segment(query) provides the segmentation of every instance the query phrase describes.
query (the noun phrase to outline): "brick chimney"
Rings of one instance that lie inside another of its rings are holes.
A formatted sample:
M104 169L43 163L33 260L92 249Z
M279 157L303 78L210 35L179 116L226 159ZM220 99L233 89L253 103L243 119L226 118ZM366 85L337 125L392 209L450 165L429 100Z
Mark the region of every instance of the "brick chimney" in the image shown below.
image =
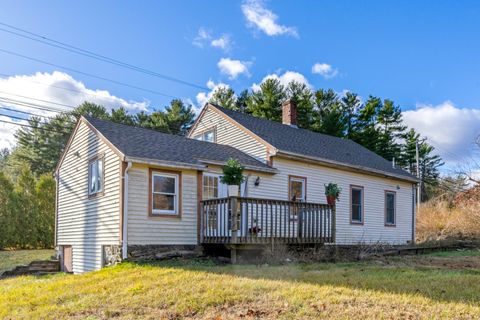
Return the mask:
M282 123L293 127L297 127L297 107L295 101L292 99L288 99L282 103Z

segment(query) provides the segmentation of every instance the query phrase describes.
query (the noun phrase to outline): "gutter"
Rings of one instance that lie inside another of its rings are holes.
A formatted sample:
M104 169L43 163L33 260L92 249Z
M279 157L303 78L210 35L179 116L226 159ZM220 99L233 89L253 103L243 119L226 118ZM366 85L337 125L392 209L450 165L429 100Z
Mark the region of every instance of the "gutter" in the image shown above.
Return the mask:
M270 173L278 173L278 171L276 168L268 167L262 167L250 165L241 165L247 170ZM227 163L223 161L219 161L204 159L198 158L197 160L203 163L217 165L223 166Z
M142 164L153 165L172 168L179 169L205 170L206 166L204 165L199 165L187 163L172 161L167 161L152 159L126 156L123 161L129 162L133 162Z
M346 169L346 168L368 174L373 175L389 178L394 178L403 181L413 182L418 183L419 181L417 178L404 176L391 173L366 167L360 166L351 165L335 161L325 159L321 158L307 156L291 152L285 151L278 151L276 156L283 156L287 158L293 159L297 159L310 160L328 166L336 168Z
M127 251L128 249L128 227L127 229L128 223L128 172L129 170L132 166L132 162L129 161L125 170L124 175L122 178L123 180L124 193L123 200L123 224L122 237L123 235L122 244L122 259L127 259L128 255Z

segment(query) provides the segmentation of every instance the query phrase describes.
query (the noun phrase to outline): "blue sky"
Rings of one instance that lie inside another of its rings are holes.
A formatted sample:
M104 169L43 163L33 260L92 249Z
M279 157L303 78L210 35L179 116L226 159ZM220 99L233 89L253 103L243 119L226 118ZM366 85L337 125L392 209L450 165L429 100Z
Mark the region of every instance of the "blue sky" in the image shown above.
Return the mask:
M480 131L480 66L479 59L480 3L472 1L250 1L145 1L141 2L95 1L62 2L58 1L2 1L0 13L0 23L5 23L151 70L203 86L228 85L239 91L259 83L268 75L288 79L301 79L315 88L332 88L338 92L350 90L365 98L370 94L394 100L405 112L407 122L432 139L444 157L454 160L471 154L474 136ZM0 49L15 52L184 99L189 99L195 104L199 104L208 91L167 81L53 48L0 31ZM134 105L151 109L165 106L170 98L110 83L73 72L27 60L0 52L0 74L31 76L37 72L65 71L72 79L59 79L65 83L81 81L90 90L107 90L109 94ZM63 97L68 101L72 98L51 90L30 89L31 93L57 101ZM18 87L22 82L7 87L8 77L1 76L0 89ZM447 134L441 126L447 126L454 131Z

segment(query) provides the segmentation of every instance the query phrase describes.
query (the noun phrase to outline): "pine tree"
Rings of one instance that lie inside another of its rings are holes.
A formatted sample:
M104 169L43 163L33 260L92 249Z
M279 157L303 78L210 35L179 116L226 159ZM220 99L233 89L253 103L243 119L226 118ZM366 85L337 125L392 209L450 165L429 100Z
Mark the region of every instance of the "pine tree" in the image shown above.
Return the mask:
M394 105L393 101L386 99L378 110L377 117L378 141L376 149L378 154L391 162L394 158L399 160L401 153L401 145L399 141L402 136L403 138L406 127L403 123L402 115L400 107Z
M286 95L284 87L278 79L269 78L260 85L260 90L253 93L251 97L247 102L247 106L248 112L257 117L275 121L281 121L282 111L282 103L285 99Z
M56 187L54 177L50 174L44 174L36 181L36 207L38 211L35 223L36 231L36 242L38 247L45 248L53 247L55 219L55 193Z
M372 151L378 153L378 149L379 133L376 126L377 122L377 118L378 110L382 108L382 104L381 99L376 97L370 96L366 102L359 110L355 127L355 130L352 134L352 139L363 146Z
M110 114L109 119L110 120L114 122L123 124L128 125L135 125L135 117L129 114L128 113L123 107L116 109L112 109Z
M186 106L183 101L178 99L171 100L170 106L165 108L164 117L165 115L165 121L167 124L169 132L173 134L185 135L188 131L188 130L192 125L194 121L195 113L194 113L191 105Z
M337 94L331 89L326 90L320 89L315 92L314 100L315 98L315 103L314 122L311 127L314 131L338 137L343 137L345 133L345 124L342 111L342 107Z
M236 104L236 100L237 100L234 90L229 87L225 87L221 86L223 87L218 87L214 92L211 99L208 101L211 103L218 105L227 109L235 110L239 110Z
M344 136L348 139L353 139L355 132L355 126L357 118L357 113L361 106L361 102L357 94L352 93L348 91L342 99L341 99L344 118L345 129L346 131Z
M236 100L236 110L241 112L245 113L249 110L247 110L248 106L248 102L251 97L249 91L245 89L239 94Z

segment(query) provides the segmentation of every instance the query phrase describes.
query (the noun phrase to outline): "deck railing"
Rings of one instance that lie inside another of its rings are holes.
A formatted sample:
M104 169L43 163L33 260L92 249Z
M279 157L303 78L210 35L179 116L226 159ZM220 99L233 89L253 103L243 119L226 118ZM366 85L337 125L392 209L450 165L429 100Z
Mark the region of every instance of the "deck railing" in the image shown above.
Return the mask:
M228 197L201 201L201 242L206 243L239 244L272 243L335 243L335 207L324 204L287 201L280 200L238 197Z

